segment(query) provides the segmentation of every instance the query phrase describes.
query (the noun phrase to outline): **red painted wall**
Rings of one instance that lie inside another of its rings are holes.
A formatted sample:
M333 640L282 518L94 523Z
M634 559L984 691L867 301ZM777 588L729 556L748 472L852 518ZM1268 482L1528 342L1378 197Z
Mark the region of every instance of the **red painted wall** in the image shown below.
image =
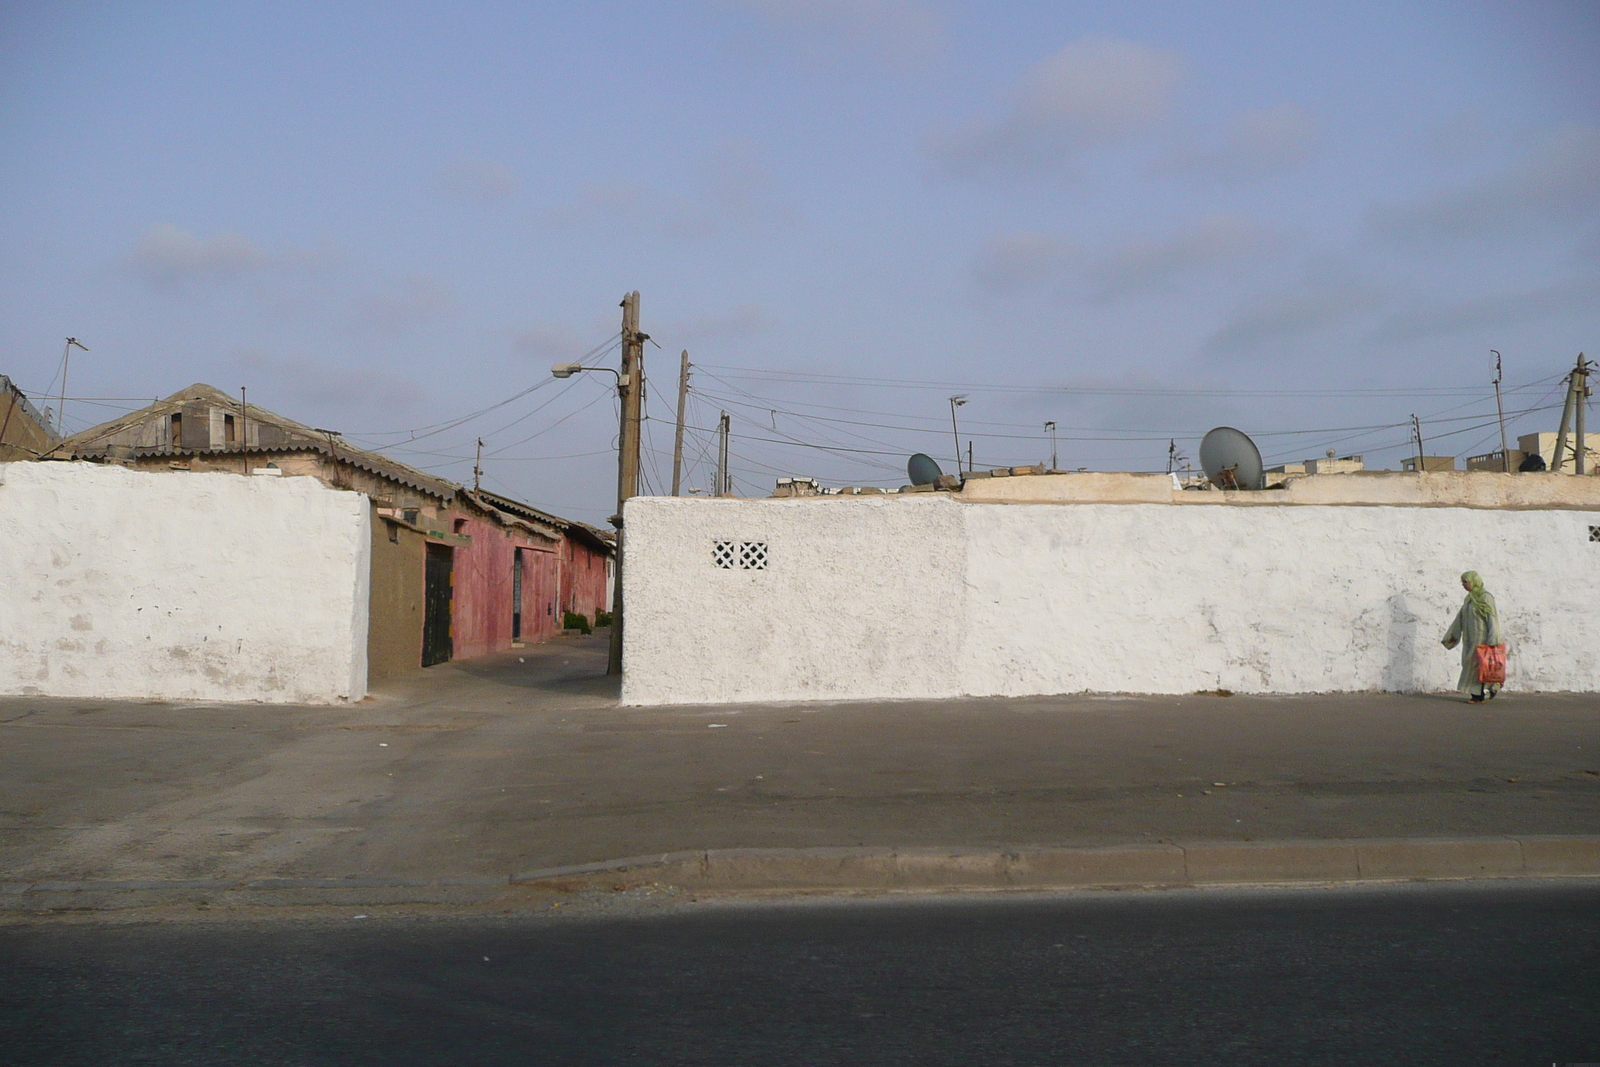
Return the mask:
M509 648L512 640L513 554L518 547L531 551L538 542L518 530L505 528L475 516L458 512L451 515L451 531L471 536L471 543L454 548L454 600L452 613L454 658L463 659ZM551 554L524 551L524 626L535 621L528 612L528 580L539 570L534 558Z
M563 547L564 576L562 593L564 608L586 616L593 624L597 612L604 609L607 598L607 571L605 555L569 537L565 541Z

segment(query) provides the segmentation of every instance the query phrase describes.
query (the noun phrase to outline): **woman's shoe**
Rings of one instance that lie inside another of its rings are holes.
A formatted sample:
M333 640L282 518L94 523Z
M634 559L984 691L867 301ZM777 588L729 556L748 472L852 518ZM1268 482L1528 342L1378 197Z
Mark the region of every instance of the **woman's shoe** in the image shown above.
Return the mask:
M1476 704L1485 702L1485 697L1481 695L1474 695L1469 698L1469 702Z

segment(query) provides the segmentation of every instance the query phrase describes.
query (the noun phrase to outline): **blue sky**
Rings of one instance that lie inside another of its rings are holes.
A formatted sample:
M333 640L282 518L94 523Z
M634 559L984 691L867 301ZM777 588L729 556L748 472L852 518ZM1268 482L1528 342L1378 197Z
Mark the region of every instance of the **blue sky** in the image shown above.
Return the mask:
M63 336L76 335L66 422L78 429L199 379L450 477L469 478L474 440L484 436L488 486L591 521L613 510L615 420L604 374L552 381L548 365L606 347L625 291L640 289L651 379L648 484L668 482L678 351L695 361L692 426L732 412L739 489L764 494L778 474L812 474L834 484L900 485L908 452L924 449L952 468L948 395L969 393L961 425L981 467L1047 459L1043 421L1058 422L1062 466L1161 470L1170 437L1190 456L1205 428L1228 422L1254 433L1270 461L1361 451L1373 467L1399 466L1411 412L1424 417L1430 452L1465 454L1494 447L1491 348L1504 353L1511 411L1547 405L1576 352L1600 350L1600 8L1591 3L1342 4L969 4L893 0L726 0L701 4L4 4L0 14L0 369L31 391L57 390ZM706 433L691 431L689 486L708 486ZM1554 410L1516 417L1512 433L1554 428ZM526 396L438 433L437 426L535 387Z

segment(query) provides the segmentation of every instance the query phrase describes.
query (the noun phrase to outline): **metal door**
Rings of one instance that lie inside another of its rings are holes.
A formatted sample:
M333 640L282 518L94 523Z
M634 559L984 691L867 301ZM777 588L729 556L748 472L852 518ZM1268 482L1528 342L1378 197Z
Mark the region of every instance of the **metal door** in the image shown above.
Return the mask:
M518 548L514 550L512 584L512 641L520 640L522 629L522 608L523 574L524 562L522 549Z
M453 549L448 546L429 543L426 547L425 576L425 592L422 666L426 667L451 660L453 653L452 607L453 597Z

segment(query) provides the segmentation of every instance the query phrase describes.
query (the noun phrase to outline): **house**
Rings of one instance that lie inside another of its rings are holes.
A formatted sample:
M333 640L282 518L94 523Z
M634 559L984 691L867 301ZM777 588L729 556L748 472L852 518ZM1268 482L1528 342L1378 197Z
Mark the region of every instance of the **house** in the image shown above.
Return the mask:
M54 446L60 440L46 417L38 411L8 377L0 374L0 462L34 459Z
M148 406L65 439L49 453L49 458L93 460L149 471L190 472L216 471L266 477L313 477L332 488L365 494L372 510L370 609L367 662L370 682L407 670L503 650L522 640L542 640L561 631L565 609L591 616L605 607L604 578L611 568L612 543L596 530L543 512L510 499L469 489L343 441L337 432L309 427L199 382Z

